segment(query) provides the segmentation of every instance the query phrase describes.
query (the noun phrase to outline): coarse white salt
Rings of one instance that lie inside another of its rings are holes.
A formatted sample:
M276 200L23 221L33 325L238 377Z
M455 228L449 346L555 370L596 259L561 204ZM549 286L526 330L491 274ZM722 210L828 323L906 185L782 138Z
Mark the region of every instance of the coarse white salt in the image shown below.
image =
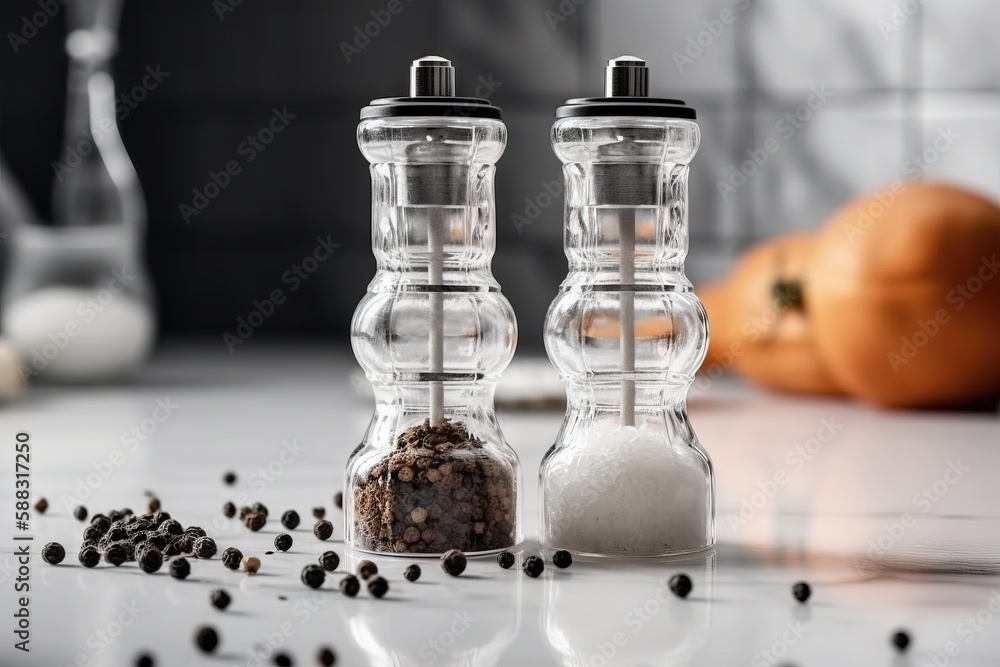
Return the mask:
M106 289L67 287L48 287L13 300L3 311L3 332L18 349L24 364L32 376L36 374L49 381L66 382L93 382L115 379L134 369L147 358L154 341L154 317L147 303L123 294L115 294Z
M625 555L662 555L696 550L711 544L712 487L707 461L693 447L671 444L663 430L647 425L623 427L605 420L594 425L583 433L581 440L565 443L550 455L542 489L548 534L545 541L554 547L592 554Z

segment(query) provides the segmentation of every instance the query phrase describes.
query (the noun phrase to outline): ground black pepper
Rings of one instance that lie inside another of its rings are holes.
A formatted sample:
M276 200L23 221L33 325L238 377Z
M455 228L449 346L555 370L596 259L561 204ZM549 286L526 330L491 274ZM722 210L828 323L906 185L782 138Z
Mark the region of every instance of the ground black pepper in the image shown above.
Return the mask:
M313 564L309 564L304 567L300 576L302 583L311 588L316 589L322 585L325 579L325 571L319 565Z
M528 556L524 561L522 565L522 570L530 577L535 578L541 575L544 570L544 563L541 558L534 556Z
M236 506L231 502L227 501L223 506L223 515L227 518L233 518L236 514Z
M85 521L88 515L88 509L80 504L73 509L73 515L77 520L81 521Z
M223 480L226 485L232 485L236 482L237 478L236 473L229 471L223 474Z
M162 554L157 550L153 548L145 548L140 553L138 557L138 562L141 569L148 574L156 573L161 567L163 562Z
M330 538L333 533L333 527L332 523L326 520L318 520L315 524L313 530L315 536L319 539L324 541Z
M360 583L357 577L353 575L346 575L339 583L339 587L342 593L348 597L352 597L356 596L360 589Z
M438 553L452 549L467 551L484 551L510 546L514 543L516 501L513 470L510 465L496 456L460 422L446 420L441 426L433 427L426 421L404 431L398 437L393 450L384 458L358 474L352 481L352 494L354 530L361 548L382 552Z
M378 572L378 568L376 564L369 560L363 560L358 563L357 570L362 579L366 579L377 574Z
M300 523L300 518L298 514L295 510L289 510L284 512L281 518L281 523L287 530L294 530Z
M324 519L326 512L325 508L321 507L322 506L313 507L312 514L315 519Z
M558 568L563 569L568 568L572 563L572 556L570 552L565 550L559 550L554 553L552 559L553 564Z
M367 581L367 587L370 594L377 598L381 598L388 592L389 588L388 582L382 577L376 576Z
M319 558L319 562L325 571L334 571L339 567L340 561L339 555L333 551L325 551Z
M514 565L516 561L516 557L511 552L507 551L503 551L497 555L497 562L501 568L508 569Z
M891 639L893 646L901 653L906 651L911 642L910 636L905 630L901 630L894 633Z
M240 550L234 547L228 547L222 554L222 564L229 569L234 570L239 569L243 556Z
M95 547L87 546L79 551L78 558L80 562L84 567L91 568L95 567L100 562L100 554Z
M467 564L467 559L464 553L456 549L452 549L441 555L441 567L446 573L452 576L458 576L462 574L466 568Z
M215 542L211 537L203 536L198 538L194 541L192 551L197 558L204 559L211 559L217 552L217 546Z
M225 590L217 589L212 592L210 596L210 603L216 608L220 610L225 610L229 605L231 601L231 598Z
M794 584L792 588L793 597L801 603L805 603L811 596L811 588L809 584L805 582L799 582Z
M204 652L211 653L218 647L219 639L217 632L212 627L204 626L197 630L195 638L196 645Z
M693 587L692 581L688 575L681 573L672 576L668 582L669 589L678 597L683 599L687 597L691 591Z
M186 558L181 557L171 561L169 568L169 573L171 577L182 580L189 576L191 569L190 564Z
M333 667L336 662L336 656L332 649L328 647L322 647L317 653L317 663L322 667Z
M405 569L404 574L404 578L411 582L415 582L420 578L421 574L421 570L420 566L415 564L411 564Z
M61 563L65 557L65 550L62 545L56 542L50 542L43 547L41 557L48 563L55 565Z
M274 546L278 551L285 552L289 550L293 544L293 540L291 536L285 533L281 533L274 538Z

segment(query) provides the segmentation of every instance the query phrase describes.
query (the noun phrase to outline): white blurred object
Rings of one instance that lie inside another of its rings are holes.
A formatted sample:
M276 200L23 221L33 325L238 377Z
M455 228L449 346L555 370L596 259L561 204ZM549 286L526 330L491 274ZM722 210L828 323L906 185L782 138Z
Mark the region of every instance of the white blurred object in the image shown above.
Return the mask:
M546 409L561 410L565 408L565 391L556 371L546 358L534 358L532 359L514 359L502 375L495 392L495 404L499 407L524 410L529 409L541 410Z
M0 337L0 404L7 402L19 394L24 384L20 376L19 369L21 361L16 349L6 340Z

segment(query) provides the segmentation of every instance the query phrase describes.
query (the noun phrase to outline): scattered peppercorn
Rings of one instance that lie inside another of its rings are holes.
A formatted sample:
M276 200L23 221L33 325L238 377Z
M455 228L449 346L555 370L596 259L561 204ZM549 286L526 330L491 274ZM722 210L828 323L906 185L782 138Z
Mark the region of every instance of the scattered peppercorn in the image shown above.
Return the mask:
M289 510L284 512L281 518L281 522L284 527L289 530L294 530L300 523L300 518L298 514L295 510Z
M90 525L98 529L103 534L109 530L111 522L108 517L102 514L96 514L91 518Z
M56 542L50 542L43 547L42 554L42 558L48 563L55 565L61 563L65 557L65 550L63 546Z
M405 569L404 574L404 578L411 582L415 582L420 578L421 574L421 570L420 566L415 564L411 564Z
M173 535L181 535L184 531L182 525L177 521L173 519L168 519L161 523L157 529L159 533Z
M257 512L262 513L266 518L269 514L269 510L264 504L259 502L255 502L251 507L251 510Z
M215 542L212 538L203 535L193 542L193 552L196 557L202 559L211 559L217 552L217 546Z
M560 550L553 553L552 562L557 568L564 569L568 567L572 564L572 556L570 552L565 550Z
M441 555L441 567L446 573L452 576L458 576L462 574L466 568L467 564L467 559L464 553L456 549L452 549Z
M155 662L153 658L148 654L142 654L137 658L136 663L136 667L155 667Z
M233 518L236 514L236 507L233 502L227 501L223 506L223 513L226 518Z
M324 541L330 538L333 533L333 527L332 523L326 520L319 520L315 523L313 531L315 536L319 539Z
M281 533L274 538L274 546L278 551L285 552L289 550L293 543L293 538L289 535L285 533Z
M119 543L116 543L109 545L104 554L105 561L115 566L119 566L127 560L128 554L124 546Z
M246 557L242 562L243 569L249 574L256 574L259 570L261 565L261 561L255 557Z
M342 509L343 507L343 493L339 490L334 496L334 503L337 508Z
M325 571L334 571L339 567L340 561L339 555L333 551L325 551L319 558L319 562Z
M369 560L363 560L358 563L358 572L362 579L367 579L372 576L378 574L378 568L376 564Z
M317 653L317 663L322 667L333 667L336 662L336 656L332 649L328 647L322 647Z
M95 567L100 561L100 554L97 549L91 546L82 548L78 555L78 558L80 562L84 567L91 568Z
M252 511L248 512L243 519L244 525L253 532L256 532L263 528L266 523L266 515L260 512L250 510Z
M326 511L324 507L318 506L313 508L312 514L315 519L324 519Z
M522 565L523 570L529 577L536 578L544 571L544 563L541 558L534 556L528 556L524 561Z
M153 513L160 510L161 506L161 502L158 498L154 497L150 497L147 502L148 513Z
M342 593L348 597L352 597L356 596L360 589L360 583L357 577L353 575L348 575L339 582L339 587Z
M181 557L171 561L169 568L169 573L171 577L182 580L189 576L191 569L190 564L186 558Z
M217 647L219 643L219 638L217 633L212 627L204 626L198 629L195 639L197 645L204 653L212 653Z
M388 592L389 588L388 582L382 576L375 576L367 581L367 586L370 594L377 598L381 598Z
M161 567L163 562L162 555L159 551L153 548L144 548L138 558L140 568L145 572L149 574L157 572Z
M223 474L223 480L226 485L232 485L236 482L237 478L236 473L229 471Z
M264 552L266 556L267 555L273 555L275 552L272 550L268 550Z
M291 657L283 653L279 653L274 655L273 662L277 667L292 667L293 663Z
M36 497L33 502L33 507L38 513L43 514L47 511L49 505L47 499L43 497Z
M239 569L243 556L240 550L234 547L229 547L222 553L222 562L225 567L232 570L236 570Z
M901 630L894 633L891 640L893 645L897 648L900 653L905 652L911 642L911 639L909 635L906 631Z
M229 605L231 601L231 597L223 589L217 589L212 592L210 596L211 605L220 610L225 610Z
M793 597L801 603L805 603L811 596L811 588L809 584L805 582L798 582L793 585L792 589Z
M73 509L73 515L77 520L81 521L85 521L88 515L88 509L80 504Z
M683 599L687 597L693 588L692 582L689 576L685 574L672 575L668 582L668 586L672 593Z
M313 564L309 564L304 567L300 576L302 583L311 588L316 589L322 585L325 579L325 571L319 565Z
M516 557L510 551L503 551L497 555L497 562L500 567L504 569L508 569L514 565L516 561Z

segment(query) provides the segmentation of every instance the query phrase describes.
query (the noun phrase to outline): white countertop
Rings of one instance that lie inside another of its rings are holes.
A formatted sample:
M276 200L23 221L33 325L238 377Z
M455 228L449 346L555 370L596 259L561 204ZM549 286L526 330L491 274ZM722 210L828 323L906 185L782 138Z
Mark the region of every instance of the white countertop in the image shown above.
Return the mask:
M419 560L424 576L413 584L400 575L411 558L375 558L392 587L385 599L341 597L332 578L316 593L297 582L301 567L327 548L345 555L341 514L332 507L332 495L341 488L345 462L367 425L371 408L353 360L345 352L253 341L230 355L222 343L167 347L130 387L32 388L17 402L0 408L0 430L6 443L0 467L0 504L8 520L0 532L1 666L130 665L141 650L154 654L160 666L271 664L251 654L279 641L298 665L312 665L317 646L333 646L342 665L752 665L994 666L1000 663L1000 419L996 413L888 413L841 401L790 399L750 391L726 380L692 396L691 419L717 470L719 541L714 553L677 562L615 561L583 563L530 580L519 569L501 570L492 559L471 561L465 575L452 579L432 560ZM92 513L127 506L140 511L148 488L183 525L204 525L220 543L262 557L261 574L250 577L224 569L217 558L193 562L192 576L185 582L140 572L134 564L85 570L75 558L84 525L70 515L63 495L90 494L83 502ZM33 553L53 539L67 546L67 559L56 568L34 558L31 568L31 654L13 650L16 568L13 537L14 435L23 430L31 432L33 495L45 495L52 506L44 516L32 515ZM537 553L537 470L560 425L561 414L500 412L500 423L522 462L524 553ZM226 501L268 504L273 519L257 534L222 518L218 508ZM275 518L292 507L303 517L291 553L264 556L280 527ZM223 639L215 657L200 656L191 639L197 626L210 622ZM312 507L323 503L336 526L334 540L323 544L310 534ZM668 576L681 571L691 574L695 589L687 600L676 599L664 588ZM897 657L888 640L897 628L906 628L915 640L906 659ZM793 600L789 587L800 579L813 584L813 598L804 606ZM223 586L234 599L225 613L209 606L209 592ZM174 406L161 424L151 419L158 403ZM236 487L224 486L220 475L231 468L240 475ZM144 440L122 437L137 426Z

